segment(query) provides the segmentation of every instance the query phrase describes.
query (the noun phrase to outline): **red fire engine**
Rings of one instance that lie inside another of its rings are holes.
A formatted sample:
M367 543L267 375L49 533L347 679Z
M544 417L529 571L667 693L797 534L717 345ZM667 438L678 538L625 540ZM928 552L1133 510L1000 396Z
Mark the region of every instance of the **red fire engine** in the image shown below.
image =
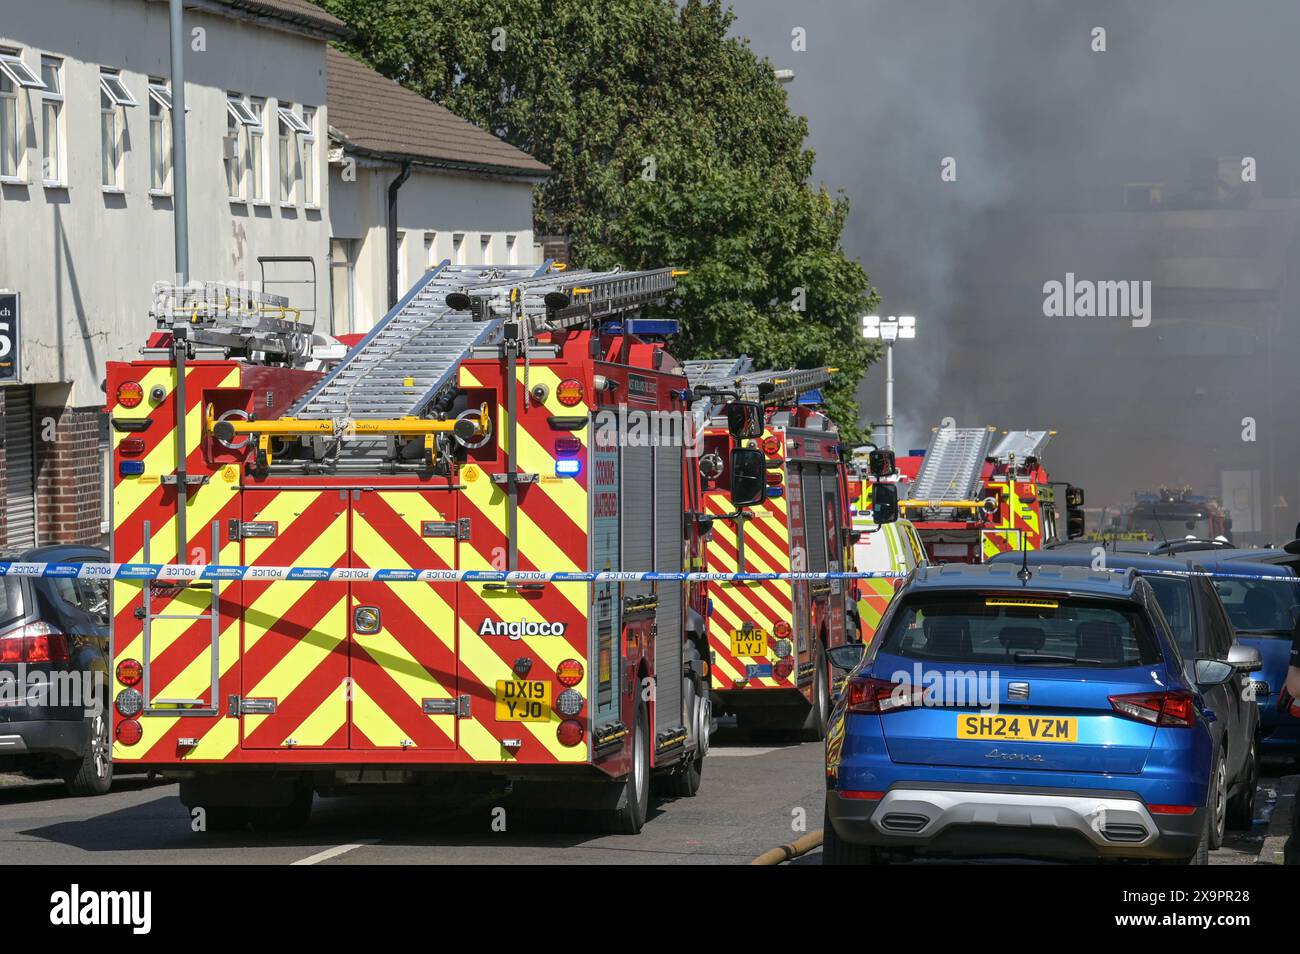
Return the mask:
M898 501L902 514L913 522L932 562L983 562L1000 552L1033 550L1058 537L1056 487L1065 486L1069 539L1083 535L1083 493L1080 488L1051 482L1040 457L1055 431L1008 431L993 447L994 428L936 428L910 488L910 498Z
M703 500L709 531L705 552L708 571L722 573L833 572L852 569L853 533L849 517L847 476L838 431L819 409L819 387L829 380L835 369L752 372L750 359L687 362L687 374L697 395L710 394L760 403L765 410L762 430L739 442L722 417L713 417L701 401ZM736 714L742 729L800 730L809 739L823 739L830 706L830 677L827 651L857 637L856 594L846 581L761 580L711 583L706 624L714 710ZM755 506L737 511L729 497L729 454L740 444L760 448L766 462L766 496Z
M224 286L158 286L154 310L161 330L139 360L109 364L106 393L113 434L113 561L126 564L194 564L151 580L114 581L114 759L181 779L181 799L214 826L305 822L313 797L372 781L488 793L530 784L567 807L598 811L612 830L635 833L645 821L652 776L675 794L693 795L700 783L710 718L700 589L643 575L679 571L700 556L699 532L681 513L700 509L700 479L681 444L652 434L689 411L687 380L663 343L675 323L639 317L642 307L671 296L677 272L563 272L551 267L455 267L433 269L329 372L307 370L309 330L281 298ZM736 480L761 481L761 467L742 462ZM652 437L640 440L626 428L647 420ZM594 581L592 570L627 574Z

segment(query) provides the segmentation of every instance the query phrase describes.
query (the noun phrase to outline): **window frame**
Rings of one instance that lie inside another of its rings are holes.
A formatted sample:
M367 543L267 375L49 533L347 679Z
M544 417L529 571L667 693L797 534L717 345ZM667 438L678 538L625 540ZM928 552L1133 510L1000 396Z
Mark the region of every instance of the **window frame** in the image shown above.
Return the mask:
M42 185L48 189L67 188L66 139L66 122L65 118L66 86L64 79L64 59L55 56L41 55L42 81L47 64L52 68L57 88L52 90L47 83L41 95L41 169ZM50 176L51 153L46 118L48 108L54 112L55 141L52 159L56 175Z
M150 150L149 166L150 164L149 194L156 196L172 196L174 188L174 158L172 150L171 124L173 120L174 103L170 89L166 81L152 76L148 83ZM154 140L155 133L159 136L164 169L161 184L155 186L155 174L159 171L155 163ZM159 110L156 117L153 111L155 105Z
M121 78L120 71L106 67L99 67L100 112L101 190L107 194L125 194L125 155L127 150L124 142L127 128L125 108L138 105ZM105 181L104 173L109 145L105 138L104 119L107 115L112 117L112 134L113 182ZM114 85L112 79L121 90L121 94L114 91Z
M226 90L227 121L222 148L228 203L240 204L248 202L247 169L248 130L251 120L255 120L245 101L244 94ZM226 155L227 143L233 136L234 142L232 155ZM232 164L235 174L236 182L232 184Z
M13 116L13 158L14 164L12 172L6 172L5 167L9 147L0 139L0 182L17 184L25 181L23 174L26 154L25 139L25 126L20 105L20 92L24 87L14 82L7 71L0 74L0 130L3 129L4 118L3 114L12 104ZM7 85L9 90L3 89Z
M252 187L249 191L249 197L253 204L259 206L268 206L270 202L267 177L268 165L266 150L266 141L267 123L266 119L268 102L266 98L249 96L245 105L256 121L246 126L247 150L247 168Z
M320 209L318 138L316 132L316 125L318 114L317 108L303 104L299 120L308 131L298 134L298 145L302 204L306 209Z

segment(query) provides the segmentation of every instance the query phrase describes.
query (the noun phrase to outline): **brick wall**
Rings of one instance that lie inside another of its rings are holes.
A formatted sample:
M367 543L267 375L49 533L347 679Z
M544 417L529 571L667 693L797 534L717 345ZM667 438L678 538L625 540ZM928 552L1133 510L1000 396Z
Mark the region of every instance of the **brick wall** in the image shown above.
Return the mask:
M38 543L42 544L65 543L99 544L102 539L102 467L99 449L99 419L102 412L99 408L37 407L35 411L36 423Z

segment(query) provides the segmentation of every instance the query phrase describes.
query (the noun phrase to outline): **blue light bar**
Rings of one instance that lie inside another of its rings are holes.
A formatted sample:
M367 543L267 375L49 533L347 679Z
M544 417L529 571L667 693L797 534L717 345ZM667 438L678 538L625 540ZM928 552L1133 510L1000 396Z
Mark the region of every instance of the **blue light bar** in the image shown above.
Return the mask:
M124 477L129 476L139 476L143 474L145 470L145 465L143 461L121 461L119 464L119 474Z
M581 471L581 461L577 459L564 458L556 460L555 465L555 474L559 477L576 477Z
M625 324L621 322L607 322L601 327L605 333L619 335L625 334L664 337L676 335L680 332L680 323L674 319L631 319Z
M811 389L802 393L799 397L797 403L801 405L819 405L824 403L823 396L820 389Z
M782 497L784 492L784 488L779 486L766 487L766 495L773 498Z

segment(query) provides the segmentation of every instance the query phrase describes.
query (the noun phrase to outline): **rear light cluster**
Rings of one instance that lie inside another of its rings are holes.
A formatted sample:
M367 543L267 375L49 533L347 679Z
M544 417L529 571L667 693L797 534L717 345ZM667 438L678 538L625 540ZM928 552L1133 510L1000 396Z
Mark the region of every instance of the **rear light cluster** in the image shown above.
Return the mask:
M145 397L142 385L136 381L126 381L119 385L116 391L116 400L118 405L129 409L139 406Z
M586 700L575 687L582 681L585 671L582 662L577 659L571 658L562 661L555 669L556 681L566 688L556 697L555 706L556 710L563 718L556 730L558 742L567 747L573 747L582 743L585 737L585 725L577 717L582 713Z
M790 637L792 633L792 628L790 623L783 620L775 623L773 629L775 636L782 639Z
M556 455L555 470L556 476L563 477L577 477L581 471L581 454L583 447L582 443L578 438L570 437L557 437L554 446Z
M781 450L781 442L778 437L770 436L763 439L762 444L762 449L765 455L769 457L778 455Z
M23 625L0 637L0 663L48 663L65 662L69 660L67 636L55 626L42 621Z
M844 692L849 713L883 715L922 705L925 691L924 686L906 686L887 680L861 676L848 679Z
M1193 727L1195 723L1195 697L1189 692L1177 690L1172 691L1109 696L1109 701L1115 712L1124 717L1159 727Z
M143 679L143 666L137 659L128 658L120 661L115 670L115 676L118 683L125 687L116 695L114 704L117 711L122 718L115 731L115 738L121 744L131 746L139 743L143 735L143 730L138 718L144 706L144 696L136 687Z
M561 380L556 390L556 398L563 407L576 407L584 398L584 389L582 384L578 379L570 379Z
M793 673L794 659L788 656L778 660L773 667L773 673L777 678L786 679Z

